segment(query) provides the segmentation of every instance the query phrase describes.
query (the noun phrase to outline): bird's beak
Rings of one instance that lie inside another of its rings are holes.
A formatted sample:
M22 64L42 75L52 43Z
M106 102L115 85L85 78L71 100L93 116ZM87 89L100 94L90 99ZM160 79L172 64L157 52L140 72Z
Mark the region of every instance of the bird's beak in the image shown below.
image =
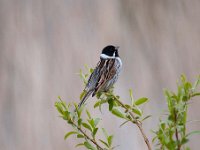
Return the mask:
M118 50L119 48L119 46L116 46L115 49Z

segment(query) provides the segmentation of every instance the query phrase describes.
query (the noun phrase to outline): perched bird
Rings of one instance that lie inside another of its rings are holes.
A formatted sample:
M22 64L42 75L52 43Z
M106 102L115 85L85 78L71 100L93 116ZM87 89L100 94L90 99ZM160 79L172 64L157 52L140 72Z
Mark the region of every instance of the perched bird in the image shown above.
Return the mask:
M85 90L84 88L85 94L78 106L79 109L85 102L92 93L92 98L98 92L105 92L109 90L114 84L117 80L122 67L122 62L120 58L118 52L118 48L120 47L114 47L116 46L109 45L104 48L100 56L100 60L97 65L96 67L90 76L86 85Z

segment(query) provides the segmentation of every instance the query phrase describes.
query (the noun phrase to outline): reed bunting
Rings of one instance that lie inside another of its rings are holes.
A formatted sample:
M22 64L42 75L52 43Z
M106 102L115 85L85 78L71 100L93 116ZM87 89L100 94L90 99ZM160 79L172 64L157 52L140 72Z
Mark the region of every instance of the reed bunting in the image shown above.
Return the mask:
M109 90L114 84L117 80L120 72L122 68L122 62L120 58L118 52L118 48L120 47L114 47L116 46L109 45L104 48L100 56L100 60L97 65L96 67L90 76L86 85L85 90L84 88L85 94L78 106L80 108L85 102L92 93L92 98L98 92L105 92Z

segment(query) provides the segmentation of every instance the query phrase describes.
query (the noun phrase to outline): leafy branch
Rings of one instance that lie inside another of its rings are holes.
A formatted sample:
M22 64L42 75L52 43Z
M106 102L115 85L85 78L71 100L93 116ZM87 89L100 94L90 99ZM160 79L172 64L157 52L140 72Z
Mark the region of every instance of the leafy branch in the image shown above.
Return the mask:
M84 146L88 149L93 150L109 150L113 149L112 144L112 140L113 136L111 135L108 136L108 135L105 130L106 129L102 129L103 132L107 140L106 142L100 138L99 143L96 139L96 135L99 129L97 125L99 124L100 120L100 118L92 118L90 112L87 110L85 111L87 115L87 122L82 119L82 113L84 109L84 106L79 109L78 108L76 104L74 104L74 106L76 110L76 112L70 112L71 104L66 105L64 101L63 102L59 96L59 101L55 103L55 106L60 114L60 117L67 121L68 124L72 126L74 130L73 130L69 132L65 135L64 139L66 139L70 136L75 134L77 138L79 138L83 139L83 143L80 143L76 145L76 147L80 146ZM104 144L107 147L105 148L100 144L100 142ZM91 135L91 136L88 134L89 132Z
M110 89L110 90L104 93L105 92L100 92L96 94L97 101L94 106L94 108L99 107L100 111L101 109L101 105L107 103L109 106L109 111L116 116L125 120L125 121L123 124L123 125L127 123L127 122L131 122L136 125L139 129L147 146L149 150L151 150L151 147L148 139L142 127L142 121L143 121L151 116L147 116L143 118L143 113L139 107L139 105L141 105L147 102L148 100L148 98L144 97L134 100L132 90L129 90L130 97L131 101L131 104L125 104L120 100L120 96L115 95L113 92L113 88ZM80 77L83 79L84 83L88 83L86 82L87 80L88 74L83 74L81 70L80 72ZM84 90L82 94L81 93L81 98L85 95ZM90 73L94 70L88 69L88 73L89 71ZM122 108L124 112L121 111L121 107Z
M71 107L71 104L66 105L59 96L59 101L55 103L55 106L63 119L67 121L67 123L73 127L75 129L65 134L65 139L67 139L70 135L74 135L74 134L79 138L83 139L83 142L76 145L76 147L79 146L84 146L88 149L95 150L111 150L116 148L112 146L113 137L115 136L111 135L108 135L105 129L103 127L101 131L105 134L106 141L102 139L96 140L96 135L98 132L99 127L97 126L100 120L100 118L92 118L89 111L87 110L85 111L87 115L87 121L84 120L82 116L82 112L84 112L85 105L84 105L79 109L78 110L77 104L73 104L75 111L70 111ZM132 92L132 90L129 91L130 94L131 104L126 104L122 103L119 96L113 94L113 88L107 92L97 93L96 98L97 96L97 101L94 106L94 108L95 108L99 107L100 111L101 109L102 104L107 103L109 106L109 111L114 115L125 120L121 125L122 126L128 122L132 122L133 124L137 125L140 131L149 150L151 150L151 147L149 141L144 132L142 126L142 122L150 116L143 117L143 113L139 106L147 102L149 100L145 97L134 100ZM89 76L93 71L93 69L89 69L87 66L88 72L89 73L85 74L80 69L80 77L83 81L84 84L86 84ZM80 100L81 100L85 93L85 91L83 91L80 95ZM91 136L89 134L90 132Z
M197 93L197 87L199 86L200 82L200 75L197 80L193 85L188 81L184 75L182 75L181 78L180 83L178 83L177 88L177 93L175 93L171 91L165 90L165 94L167 101L168 107L168 111L167 118L163 121L161 118L159 123L158 130L153 132L157 135L153 138L153 142L157 141L157 145L161 150L170 149L175 149L179 150L184 149L189 150L189 147L185 147L185 145L189 140L189 136L196 133L199 133L200 131L194 131L187 134L186 132L187 114L189 101L195 96L199 96L200 94L198 91Z
M167 90L164 92L166 99L168 107L167 113L165 118L161 118L158 125L158 129L154 131L155 136L152 140L154 144L156 141L156 147L161 150L170 150L174 149L179 150L190 150L189 147L186 147L186 143L189 141L189 137L194 134L200 133L200 131L193 131L187 134L186 127L187 121L188 105L192 98L196 96L200 96L200 92L197 92L197 89L200 84L200 75L196 82L192 85L183 74L180 81L177 85L177 93ZM76 135L76 138L82 139L82 142L77 144L76 147L83 146L90 150L112 150L116 147L113 145L113 135L108 135L107 131L103 128L99 127L100 118L92 118L90 112L86 109L84 104L79 110L76 103L72 104L66 104L59 96L59 101L55 102L55 106L60 114L60 117L64 119L74 129L65 135L65 140L72 135ZM122 126L129 122L137 126L147 146L148 150L151 150L151 145L142 127L143 121L150 117L150 115L145 116L143 112L139 107L149 101L147 97L142 97L138 99L134 99L132 90L129 90L130 100L128 104L121 101L120 96L113 94L113 87L109 91L105 92L100 92L96 94L97 101L94 105L94 108L99 108L100 112L103 105L106 104L108 105L109 111L112 114L123 120L123 123L119 126ZM90 69L86 66L88 73L84 74L81 69L79 74L84 84L86 84L89 76L93 71L93 69ZM99 132L103 132L105 139L97 139ZM84 90L80 95L80 101L85 94L86 94ZM81 113L84 113L88 116L84 119Z
M123 125L128 122L133 122L131 123L136 124L140 131L147 146L149 150L151 150L151 147L148 139L144 132L143 128L142 127L142 121L143 121L151 116L146 116L146 117L142 119L143 112L140 110L138 106L148 101L148 99L144 97L139 99L135 101L133 98L132 90L130 90L130 96L132 104L129 105L124 103L120 101L120 97L114 95L112 90L111 90L106 93L100 93L97 95L97 99L99 99L94 106L96 108L97 106L101 107L101 104L103 104L107 102L109 106L109 111L116 116L120 118L125 119L125 121L123 124ZM120 111L120 107L124 109L124 113Z

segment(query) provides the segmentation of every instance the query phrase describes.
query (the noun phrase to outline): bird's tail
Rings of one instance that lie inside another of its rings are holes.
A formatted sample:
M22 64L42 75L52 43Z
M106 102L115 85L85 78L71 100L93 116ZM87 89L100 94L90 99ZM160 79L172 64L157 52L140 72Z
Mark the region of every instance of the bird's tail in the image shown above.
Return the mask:
M94 91L88 91L84 96L81 101L78 105L78 109L80 109L80 108L85 102L92 93Z

